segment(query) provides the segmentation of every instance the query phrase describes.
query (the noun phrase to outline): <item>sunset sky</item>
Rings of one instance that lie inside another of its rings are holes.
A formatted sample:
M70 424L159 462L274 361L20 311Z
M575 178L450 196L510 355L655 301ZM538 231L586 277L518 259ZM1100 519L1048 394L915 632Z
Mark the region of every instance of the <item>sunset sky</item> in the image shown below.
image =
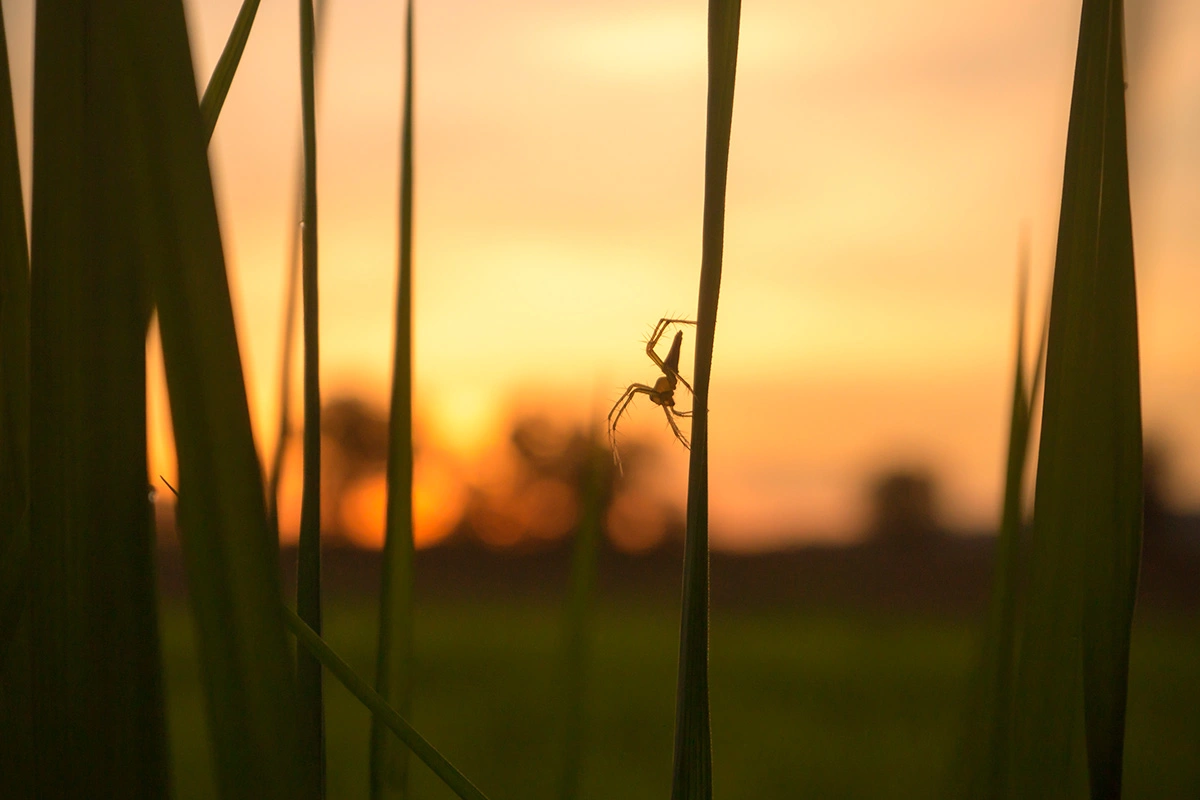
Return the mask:
M1024 228L1033 246L1035 307L1040 309L1052 257L1080 2L1005 3L760 0L744 3L731 152L725 258L710 404L713 541L723 546L762 547L794 535L841 537L862 527L864 479L885 464L928 464L941 477L945 514L953 523L982 526L997 518L1009 389L1018 240ZM627 383L656 377L641 340L665 313L694 317L699 272L707 4L661 0L445 0L416 6L415 358L418 423L430 443L467 472L496 448L512 411L533 406L582 424L604 415ZM395 298L398 152L403 23L401 2L328 0L317 81L323 393L327 397L351 392L386 403ZM1171 442L1177 499L1200 504L1200 56L1200 2L1138 3L1128 36L1131 162L1142 343L1143 408L1147 435ZM215 135L211 156L256 431L264 448L273 438L285 259L295 203L299 105L296 2L264 1ZM3 0L28 185L32 19L28 0ZM196 0L187 4L199 84L205 84L240 5L234 0ZM654 439L664 450L659 490L684 502L686 459L657 409L643 401L621 426ZM153 469L173 474L165 436L152 436ZM693 352L689 331L683 353L688 375Z

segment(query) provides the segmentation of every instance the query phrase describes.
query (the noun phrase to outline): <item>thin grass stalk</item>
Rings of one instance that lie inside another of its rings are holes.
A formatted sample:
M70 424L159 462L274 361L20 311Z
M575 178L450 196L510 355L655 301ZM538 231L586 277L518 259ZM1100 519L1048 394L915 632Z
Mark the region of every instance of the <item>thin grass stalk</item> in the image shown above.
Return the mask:
M286 258L286 277L284 309L280 348L279 408L276 433L267 475L267 494L269 525L275 537L279 538L278 497L284 459L291 434L291 400L293 349L297 300L299 292L301 264L300 257L301 226L304 210L304 172L303 141L296 171L297 200L293 219L288 228L288 246ZM320 45L326 2L314 2L315 18L314 69L319 65Z
M487 800L486 796L422 736L363 679L329 647L327 643L290 609L285 606L282 610L284 621L296 636L299 644L317 659L377 718L390 730L462 800Z
M299 246L300 235L298 231L290 236L286 261L287 271L281 345L279 388L279 408L276 435L267 473L267 496L269 527L277 539L280 535L278 502L285 455L291 432L291 395L293 358L292 349L295 333L295 321L301 269Z
M251 31L259 5L259 0L244 0L226 43L205 89L200 105L206 141L210 141Z
M28 525L30 381L29 347L30 323L30 283L28 249L4 22L0 13L0 729L5 730L5 746L0 747L0 768L5 792L15 800L34 797L30 647L27 605L30 542Z
M608 498L612 475L609 458L601 445L597 430L593 427L587 438L588 460L583 478L582 510L575 538L566 617L563 674L564 703L563 762L559 796L563 800L575 800L580 793L586 729L585 716L589 655L593 618L593 600L601 535L601 520Z
M399 263L388 448L386 525L382 569L376 680L377 692L404 715L410 714L412 693L414 540L413 518L412 344L413 154L413 1L409 0L406 7L404 96L401 129L399 212ZM371 796L377 800L406 797L408 793L408 750L397 746L379 717L373 717L371 732L370 778Z
M313 0L300 0L300 46L301 92L304 168L304 210L302 228L302 261L304 352L304 387L303 492L298 550L297 613L317 634L321 633L321 556L320 552L321 502L319 347L317 237L318 233L314 55L315 19ZM300 709L300 737L305 774L302 784L308 797L323 797L325 792L324 714L320 662L301 649L297 654L297 684Z
M1045 397L1037 476L1029 601L1023 620L1013 727L1013 796L1025 798L1074 796L1086 790L1093 799L1120 797L1130 630L1139 562L1142 503L1142 448L1136 303L1125 118L1123 52L1123 4L1117 0L1084 0L1064 168L1063 194L1047 347Z
M1008 796L1008 769L1019 599L1024 579L1021 536L1024 501L1024 478L1027 471L1029 438L1034 405L1042 374L1045 332L1041 333L1038 356L1032 376L1026 376L1025 337L1028 300L1029 244L1023 240L1019 264L1013 374L1008 442L1001 519L997 538L991 597L981 656L968 710L953 796L1001 800Z
M679 661L677 689L672 800L710 800L712 793L712 766L708 679L709 605L708 481L708 403L722 263L726 188L740 17L740 0L710 0L708 19L708 81L702 255L698 305L691 449L690 455Z
M29 257L5 29L0 13L0 656L6 652L8 643L25 605L28 550L30 372L29 351L30 321L30 290Z

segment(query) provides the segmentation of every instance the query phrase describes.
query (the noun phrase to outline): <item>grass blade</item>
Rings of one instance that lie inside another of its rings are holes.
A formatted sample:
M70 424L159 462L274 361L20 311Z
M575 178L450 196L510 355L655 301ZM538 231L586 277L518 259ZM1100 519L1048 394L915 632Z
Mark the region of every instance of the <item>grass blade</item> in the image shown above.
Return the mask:
M1129 638L1140 550L1142 453L1136 303L1126 143L1122 38L1123 4L1115 0L1084 0L1069 127L1047 354L1045 401L1038 467L1029 603L1022 636L1014 724L1014 794L1023 798L1077 795L1085 782L1092 798L1117 798L1120 794Z
M299 616L319 635L321 628L321 557L320 552L321 500L319 349L317 248L318 242L314 55L315 17L312 0L300 0L300 53L302 120L304 164L304 209L302 227L302 254L304 377L303 491L298 549L297 608ZM323 797L325 792L324 712L322 696L322 674L319 662L301 649L296 656L296 671L301 722L300 735L303 763L306 769L302 784L310 796Z
M611 491L612 479L611 461L594 428L588 432L587 443L588 455L584 470L580 520L573 553L566 621L566 639L564 651L564 703L565 721L563 737L564 762L559 796L563 800L573 800L579 796L586 729L584 716L588 669L588 654L592 625L592 609L603 516Z
M283 469L283 462L291 432L291 399L293 352L297 298L300 279L301 263L299 251L302 236L298 232L304 212L305 199L304 184L304 159L302 151L297 169L298 201L294 217L289 227L284 308L280 353L280 375L277 431L267 477L268 512L270 528L277 539L279 535L278 512L278 492ZM326 2L315 2L315 25L314 62L318 53Z
M147 55L129 46L153 33L151 19L116 8L59 0L38 5L35 39L35 76L30 355L30 606L34 769L37 796L86 797L99 786L117 796L160 797L168 792L150 508L147 499L145 384L145 331L151 302L140 239L145 210L143 145L147 119L140 114Z
M294 339L297 298L300 279L299 236L294 233L289 236L288 254L285 261L287 270L282 331L281 335L278 420L275 441L268 469L267 482L267 495L269 527L275 539L280 536L278 509L279 488L283 472L284 458L291 433L292 348Z
M4 21L0 14L0 653L4 653L17 620L24 609L28 551L29 431L30 399L29 390L30 281L28 248Z
M0 747L0 769L6 793L14 799L34 797L30 649L27 599L30 540L28 527L30 378L29 369L30 280L28 250L4 20L0 13L0 728L5 731L5 746Z
M259 0L244 0L222 53L204 92L200 105L206 141L211 140L218 119L249 37L259 5Z
M1008 772L1011 732L1012 698L1018 626L1017 613L1024 578L1021 535L1030 430L1043 364L1045 330L1041 334L1038 355L1032 378L1026 376L1024 352L1028 294L1029 253L1027 241L1022 243L1018 282L1014 370L1009 432L1001 521L997 538L992 590L982 650L966 718L963 744L953 796L1000 800L1008 796Z
M278 544L268 533L261 472L255 451L206 150L207 139L197 100L183 10L179 2L159 2L111 5L111 14L127 21L130 38L117 52L136 59L130 77L128 124L136 134L131 170L139 185L138 205L129 222L137 227L141 257L148 266L158 313L180 480L179 522L198 637L217 780L223 798L294 798L298 795L295 685L279 610Z
M709 595L708 509L708 401L722 263L726 188L740 17L740 0L710 0L708 20L708 80L702 258L698 306L691 450L690 455L679 662L677 689L672 800L706 800L711 797L711 741L708 682Z
M290 609L283 607L284 620L296 636L299 643L324 665L364 706L403 742L462 800L487 800L486 796L447 760L376 692L309 627Z
M411 707L413 644L413 570L414 550L413 513L412 348L413 129L413 2L407 2L405 37L405 77L401 140L399 268L389 433L386 528L382 567L376 687L380 695L407 716ZM373 717L371 733L371 792L374 799L407 795L408 753L387 735L380 717Z

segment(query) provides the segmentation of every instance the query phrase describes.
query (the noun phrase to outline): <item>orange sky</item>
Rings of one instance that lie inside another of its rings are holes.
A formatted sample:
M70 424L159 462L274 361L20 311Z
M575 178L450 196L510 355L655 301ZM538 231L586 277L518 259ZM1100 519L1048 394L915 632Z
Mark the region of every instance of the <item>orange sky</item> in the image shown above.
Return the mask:
M1012 2L991 7L952 0L828 3L765 0L744 5L730 175L725 263L713 374L711 467L714 541L737 546L767 545L788 529L842 533L862 524L862 481L869 470L895 458L931 464L943 478L945 510L954 522L985 525L995 518L1002 464L1018 234L1027 222L1036 255L1034 288L1045 286L1057 210L1079 3ZM626 383L655 377L639 340L663 313L692 315L697 291L702 193L705 3L653 0L442 1L417 6L415 354L418 412L432 438L464 461L490 450L510 409L533 400L579 420L617 397ZM318 103L323 388L386 399L394 302L402 9L396 2L328 0ZM1174 441L1179 498L1200 502L1200 231L1200 3L1161 1L1130 25L1130 109L1146 428ZM295 3L265 0L217 130L212 161L259 443L271 443L286 243L293 205L299 118ZM188 3L200 81L206 81L239 5L233 0ZM661 490L683 499L685 460L657 411L643 402L626 421L667 448ZM30 3L4 0L18 106L29 102ZM158 435L154 459L168 460Z

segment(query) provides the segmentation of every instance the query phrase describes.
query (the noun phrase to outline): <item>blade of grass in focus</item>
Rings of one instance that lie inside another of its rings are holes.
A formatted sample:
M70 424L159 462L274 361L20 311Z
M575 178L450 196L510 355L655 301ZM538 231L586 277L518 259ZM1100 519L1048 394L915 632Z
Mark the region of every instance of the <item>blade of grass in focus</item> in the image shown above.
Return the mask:
M298 548L297 593L297 614L319 635L321 631L321 500L319 350L317 246L318 242L314 56L315 18L312 0L300 0L300 58L304 175L304 207L302 227L302 256L304 375L303 490ZM301 782L307 796L321 798L325 793L324 712L322 694L322 673L320 663L309 653L301 649L296 652L296 675L300 713L301 760L305 770Z
M5 28L0 14L0 654L4 654L18 617L24 610L28 548L29 415L30 411L29 381L30 289L29 260Z
M708 800L712 793L712 767L708 680L709 602L708 499L708 400L722 264L726 187L740 17L740 0L710 0L708 18L708 78L702 256L698 305L691 449L690 455L679 660L676 707L672 800Z
M1089 788L1092 799L1120 797L1129 639L1140 551L1142 456L1136 299L1126 141L1122 40L1123 4L1116 0L1084 0L1067 143L1047 354L1044 408L1037 475L1030 584L1019 655L1013 725L1013 796L1025 798L1077 796Z
M399 262L387 471L387 505L382 570L376 677L376 691L404 715L411 713L413 643L413 571L414 549L413 516L412 354L413 131L413 2L409 0L406 11L404 96L401 130L399 221ZM378 716L372 717L370 765L371 796L376 799L407 796L408 750L397 746Z
M287 607L282 607L284 621L296 636L300 645L311 653L377 718L403 742L462 800L487 800L486 796L460 772L359 676L327 644L321 637L301 620L297 614Z
M200 104L206 142L211 140L222 107L230 88L239 63L250 34L259 4L259 0L244 0L222 53L206 87Z
M280 352L279 407L276 436L268 469L267 483L268 517L271 531L275 537L279 537L278 510L278 492L283 469L284 457L291 433L291 400L293 347L297 299L300 276L300 222L303 217L305 200L303 144L301 140L301 155L297 168L298 200L293 219L288 228L288 249L285 263L287 272ZM315 2L314 72L317 65L326 2Z
M40 271L37 241L48 258L76 257L74 250L59 255L49 248L83 248L68 233L37 221L55 207L60 215L103 206L128 239L127 262L144 266L157 307L183 500L178 515L199 647L216 776L223 798L295 798L299 792L294 679L279 610L278 544L268 535L261 476L253 440L207 157L205 130L198 104L183 10L179 2L111 4L89 11L85 36L81 9L63 2L39 6L55 24L36 28L58 51L38 52L37 80L63 82L58 91L35 91L47 108L35 110L34 278ZM158 663L143 677L129 658L137 643L107 634L91 653L113 653L120 670L90 680L120 683L124 672L157 686ZM83 125L69 76L85 69L90 82L114 70L109 104L90 92L87 107L96 110L95 131ZM105 190L87 194L71 184L88 164L104 171L102 185L129 186L130 203L105 203ZM144 419L138 437L129 436L139 453L137 496L140 514L147 516ZM98 740L106 754L153 752L162 747L162 730L141 749ZM54 334L81 329L79 317L34 319ZM48 145L85 130L87 148L65 154ZM63 46L88 41L90 51L108 37L115 41L86 60ZM58 771L79 758L77 737L66 759L48 758L46 768ZM144 326L134 341L131 327L129 348L144 354ZM63 116L62 131L46 129L52 110ZM121 783L94 783L66 796L88 796L97 785L121 787ZM140 381L129 405L142 409L145 393ZM65 622L71 628L91 622L77 610ZM57 497L56 508L63 508L61 483L48 481ZM80 473L92 481L106 473L89 466ZM131 717L127 700L116 716ZM146 796L114 788L116 796ZM85 772L93 782L104 773ZM110 144L101 136L122 136ZM91 303L104 293L91 291ZM85 659L79 669L94 669Z
M27 607L28 567L30 542L28 529L30 376L29 345L30 285L28 250L4 20L0 12L0 730L5 731L4 746L0 747L0 770L5 795L16 800L35 797L33 769L30 646Z
M997 539L990 604L979 665L974 679L952 797L1001 799L1008 796L1008 769L1011 738L1010 729L1020 594L1027 574L1022 568L1029 560L1022 553L1022 517L1024 506L1024 479L1027 471L1029 439L1034 410L1043 374L1045 329L1040 334L1038 355L1031 375L1025 374L1025 336L1028 299L1029 243L1023 240L1019 265L1013 386L1001 521Z
M130 46L157 34L154 15L61 0L38 4L35 45L33 204L31 241L29 599L35 795L47 797L85 797L101 785L114 796L162 797L167 794L164 707L159 654L150 505L147 500L145 381L145 324L151 308L141 238L148 216L146 182L154 166L142 146L152 134L140 107L152 56Z

